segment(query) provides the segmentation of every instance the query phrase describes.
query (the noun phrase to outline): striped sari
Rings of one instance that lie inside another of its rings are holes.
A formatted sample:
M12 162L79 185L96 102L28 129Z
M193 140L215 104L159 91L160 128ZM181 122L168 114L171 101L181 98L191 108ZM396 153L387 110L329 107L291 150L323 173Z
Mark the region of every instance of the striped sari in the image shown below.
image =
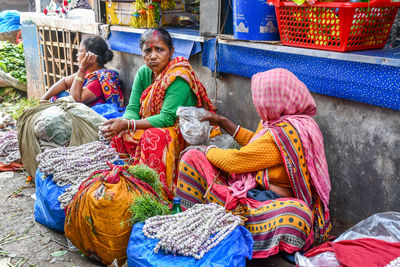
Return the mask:
M227 178L231 175L214 167L200 151L194 150L189 151L183 156L179 167L179 171L176 195L180 197L184 208L188 208L197 203L207 203L214 202L232 209L242 208L242 215L247 218L245 225L254 237L253 258L265 258L282 251L292 253L307 249L315 241L320 242L325 238L330 229L329 213L324 213L324 207L311 181L307 165L305 161L303 147L298 132L290 123L282 122L274 126L270 126L270 130L281 153L295 198L280 198L261 202L250 198L239 198L235 204L225 202L232 199ZM255 179L258 186L269 190L268 168L257 172ZM211 186L209 193L205 196L206 191Z

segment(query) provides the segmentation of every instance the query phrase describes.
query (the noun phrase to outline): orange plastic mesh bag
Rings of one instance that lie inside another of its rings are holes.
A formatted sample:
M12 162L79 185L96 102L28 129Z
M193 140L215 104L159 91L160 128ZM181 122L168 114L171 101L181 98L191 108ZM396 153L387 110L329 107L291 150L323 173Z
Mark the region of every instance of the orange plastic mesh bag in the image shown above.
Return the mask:
M70 241L88 257L106 264L110 264L116 259L121 266L126 260L126 251L130 235L131 227L129 221L131 214L128 209L132 202L142 194L155 193L149 185L135 178L126 171L127 166L117 166L111 165L113 169L104 171L95 172L91 177L81 184L80 188L77 194L71 202L66 208L65 234Z

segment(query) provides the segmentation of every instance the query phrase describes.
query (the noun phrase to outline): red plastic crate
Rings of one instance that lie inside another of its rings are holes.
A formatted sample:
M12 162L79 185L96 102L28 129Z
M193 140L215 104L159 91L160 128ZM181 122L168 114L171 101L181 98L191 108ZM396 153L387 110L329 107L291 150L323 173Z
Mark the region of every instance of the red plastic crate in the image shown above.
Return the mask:
M271 1L275 6L281 41L283 45L343 52L350 51L383 48L387 41L400 2L394 3L387 0L381 1L380 0L368 3L330 2L317 3L312 5L304 4L299 6L291 1L285 1L273 0Z

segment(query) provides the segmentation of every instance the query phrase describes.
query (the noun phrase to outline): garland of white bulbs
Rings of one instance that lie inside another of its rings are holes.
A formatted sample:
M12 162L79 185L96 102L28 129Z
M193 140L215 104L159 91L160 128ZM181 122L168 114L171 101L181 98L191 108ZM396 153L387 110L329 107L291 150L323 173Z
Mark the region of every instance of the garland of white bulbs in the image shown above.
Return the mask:
M209 251L213 248L232 232L238 225L242 223L242 219L238 216L226 212L224 207L214 203L208 204L197 204L184 212L179 213L172 215L157 216L147 219L143 228L144 235L150 238L157 238L159 241L153 251L157 254L160 248L166 253L179 254L186 256L192 256L196 259L200 259Z
M395 259L390 262L389 264L385 265L385 267L396 267L400 266L400 257L399 257Z
M17 132L18 131L12 130L4 132L0 132L0 162L4 164L5 165L9 165L9 164L18 160L21 158L19 150L18 140L18 136Z
M96 141L79 146L61 147L47 150L37 156L38 166L39 170L44 173L43 179L44 178L53 173L53 181L59 186L71 185L58 199L61 204L61 208L63 208L71 201L73 197L78 191L80 185L85 179L89 178L89 175L98 170L109 169L107 162L111 163L117 160L118 156L115 150L109 146L99 141Z

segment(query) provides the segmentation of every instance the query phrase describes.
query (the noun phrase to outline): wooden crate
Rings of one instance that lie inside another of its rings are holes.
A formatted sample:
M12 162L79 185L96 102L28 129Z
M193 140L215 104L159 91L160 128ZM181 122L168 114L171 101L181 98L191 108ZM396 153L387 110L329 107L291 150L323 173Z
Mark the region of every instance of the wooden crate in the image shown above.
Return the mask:
M41 50L40 58L43 68L42 72L43 74L44 86L45 92L56 82L62 78L70 75L79 70L78 62L76 57L81 40L81 33L63 29L54 28L46 26L38 26L39 46Z

